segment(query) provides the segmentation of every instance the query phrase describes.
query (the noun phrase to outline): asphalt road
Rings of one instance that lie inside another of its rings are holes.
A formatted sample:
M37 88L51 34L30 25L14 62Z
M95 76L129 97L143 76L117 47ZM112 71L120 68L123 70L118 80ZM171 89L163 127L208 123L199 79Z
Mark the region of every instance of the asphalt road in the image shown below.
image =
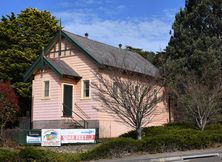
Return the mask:
M126 156L122 158L110 159L106 159L95 161L93 162L222 162L222 147L217 147L219 148L213 148L202 150L191 150L185 151L169 152L157 154L152 154L136 155Z
M162 159L156 160L158 159L153 160L149 159L135 159L131 160L133 159L129 160L121 159L117 160L119 159L111 160L100 160L97 162L149 162L150 160L154 162L222 162L222 158L220 157L209 157L207 158L197 158L193 159L181 160L171 160L173 161L169 160L165 161Z
M218 157L211 157L209 158L200 158L190 160L192 159L189 160L185 160L180 162L222 162L222 158ZM177 162L175 161L174 161L172 162Z

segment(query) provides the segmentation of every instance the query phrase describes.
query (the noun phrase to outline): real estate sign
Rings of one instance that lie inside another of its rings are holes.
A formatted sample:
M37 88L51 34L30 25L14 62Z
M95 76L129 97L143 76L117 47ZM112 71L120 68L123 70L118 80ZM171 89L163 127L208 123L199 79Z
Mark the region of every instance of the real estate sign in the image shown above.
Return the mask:
M94 129L61 129L61 143L95 143L96 141L96 130Z
M61 129L42 129L42 141L41 146L61 146Z

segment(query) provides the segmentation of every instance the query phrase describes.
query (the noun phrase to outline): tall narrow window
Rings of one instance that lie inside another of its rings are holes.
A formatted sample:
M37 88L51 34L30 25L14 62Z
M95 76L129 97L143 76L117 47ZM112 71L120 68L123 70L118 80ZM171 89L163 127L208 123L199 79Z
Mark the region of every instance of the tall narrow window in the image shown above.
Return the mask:
M90 96L90 81L88 80L83 80L83 98L89 98Z
M44 81L44 97L49 97L49 81Z
M154 101L157 102L157 89L154 89L153 92Z
M135 98L138 100L140 100L141 94L140 88L137 84L134 88L136 88L134 90Z
M113 93L114 95L118 95L118 86L116 82L113 82Z

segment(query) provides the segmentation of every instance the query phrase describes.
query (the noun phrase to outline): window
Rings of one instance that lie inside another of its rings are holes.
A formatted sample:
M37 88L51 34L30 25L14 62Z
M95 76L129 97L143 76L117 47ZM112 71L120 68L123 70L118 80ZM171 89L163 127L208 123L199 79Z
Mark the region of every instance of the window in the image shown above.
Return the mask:
M82 93L82 97L85 98L89 98L90 96L90 81L88 80L83 80L83 83L82 90L83 88Z
M140 100L141 96L141 91L139 86L137 85L135 86L134 87L134 92L133 93L135 94L135 98L138 100Z
M154 89L153 92L154 101L157 102L157 89Z
M118 95L118 86L116 82L113 82L113 93L114 95Z
M44 81L44 97L49 97L49 81Z

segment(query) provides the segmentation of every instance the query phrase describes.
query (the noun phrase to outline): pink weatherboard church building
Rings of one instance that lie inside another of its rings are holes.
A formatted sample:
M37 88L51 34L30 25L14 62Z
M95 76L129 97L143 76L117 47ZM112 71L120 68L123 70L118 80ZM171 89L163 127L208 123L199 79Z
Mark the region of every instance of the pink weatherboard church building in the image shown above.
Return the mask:
M115 137L130 130L130 128L120 123L116 122L114 118L103 112L98 111L94 108L100 109L100 104L93 94L94 89L90 86L92 82L99 82L95 76L95 72L105 71L106 67L123 68L119 65L113 63L113 55L118 59L116 60L127 59L129 66L125 70L129 70L133 72L153 77L160 74L156 67L136 53L131 52L127 50L114 47L95 41L91 40L86 37L82 37L66 31L62 31L57 33L57 34L44 51L44 54L40 55L30 68L27 71L25 75L25 80L32 79L32 111L31 116L33 129L58 128L75 128L79 127L88 128L99 128L99 137ZM169 119L168 109L164 101L158 104L158 110L160 113L154 117L149 125L161 125L167 123ZM138 65L136 69L130 68Z

